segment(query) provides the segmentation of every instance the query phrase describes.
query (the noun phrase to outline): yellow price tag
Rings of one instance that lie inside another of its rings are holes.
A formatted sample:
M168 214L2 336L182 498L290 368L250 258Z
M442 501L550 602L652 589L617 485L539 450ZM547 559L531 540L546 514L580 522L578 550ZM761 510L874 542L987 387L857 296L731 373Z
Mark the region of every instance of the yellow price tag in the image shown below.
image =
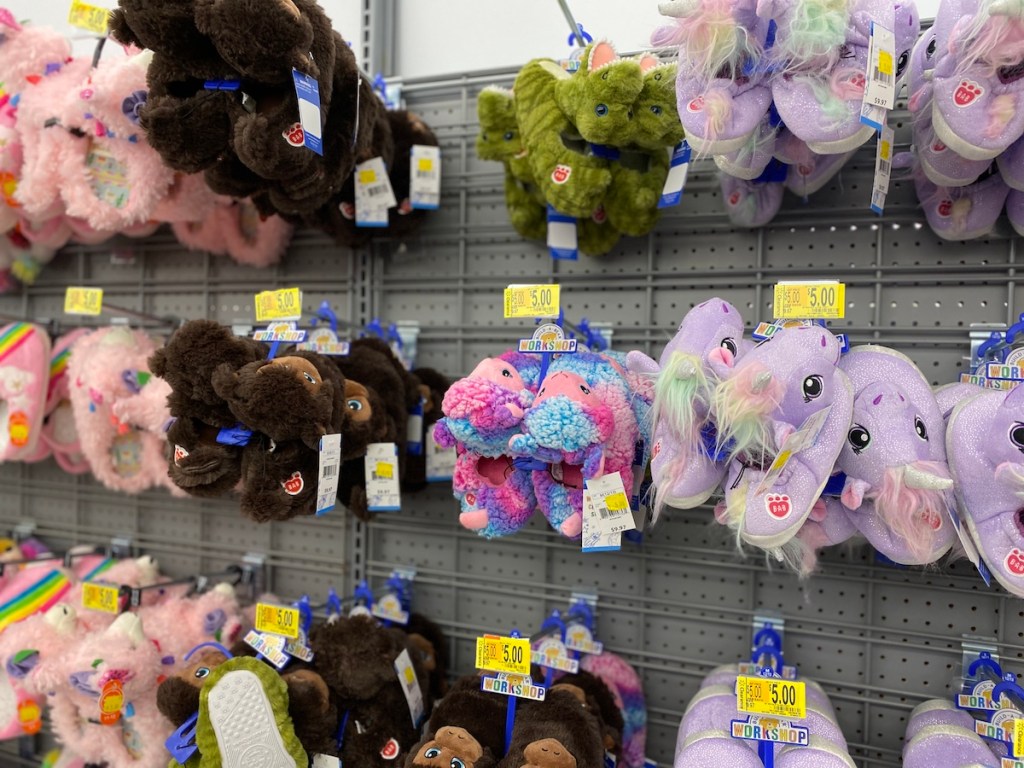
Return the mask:
M1024 757L1024 719L1015 719L1013 722L1013 757Z
M432 172L433 168L433 160L430 158L421 158L418 162L418 170L424 172Z
M387 462L376 462L376 474L378 478L389 479L393 478L393 465Z
M108 32L108 26L110 11L105 8L91 5L77 0L73 0L69 10L68 21L71 25L94 33L100 36L106 36Z
M893 75L893 58L892 53L886 50L879 50L878 55L878 68L880 73L886 75Z
M90 610L114 614L120 613L120 589L115 586L87 582L83 585L82 602L83 607Z
M102 313L103 289L70 286L66 290L64 308L64 314L97 316Z
M891 153L891 146L890 142L886 141L881 141L879 149L879 154L883 160L889 160Z
M476 668L485 670L530 676L531 650L529 638L515 638L487 635L477 639L476 652Z
M373 184L376 180L376 175L374 170L370 169L366 169L359 172L359 183L362 185L366 185Z
M295 608L259 603L257 605L255 627L257 632L272 634L294 639L299 637L299 611Z
M774 290L774 315L780 319L841 319L845 317L845 284L837 282L807 283L800 282L776 283Z
M298 287L271 291L266 291L256 294L254 301L255 313L257 322L265 322L277 320L297 320L301 318L302 310L302 292Z
M530 285L510 286L504 290L504 315L505 319L514 318L558 317L560 308L560 285Z
M627 509L628 505L628 501L623 493L615 493L606 497L605 501L605 505L609 511L618 512Z
M769 715L789 719L806 719L806 684L802 682L749 676L742 676L737 678L736 688L737 692L737 710L744 713Z

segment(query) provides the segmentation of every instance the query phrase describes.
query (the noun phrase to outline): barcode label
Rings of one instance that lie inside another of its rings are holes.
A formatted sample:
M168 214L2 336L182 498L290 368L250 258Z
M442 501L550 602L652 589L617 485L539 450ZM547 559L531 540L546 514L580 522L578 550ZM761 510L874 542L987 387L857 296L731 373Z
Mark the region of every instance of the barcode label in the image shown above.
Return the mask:
M434 178L434 171L421 171L419 169L416 173L416 179L429 179Z
M337 475L338 471L338 467L334 465L324 467L323 477L332 477Z
M879 171L882 173L887 175L891 173L891 164L888 160L879 159Z
M411 167L414 171L411 179L409 203L412 209L434 210L438 208L440 203L441 179L441 156L439 147L426 145L413 145L410 156Z
M370 197L374 197L378 196L382 194L386 194L387 190L388 189L378 186L376 187L371 187L366 190L366 195Z
M341 434L333 434L322 437L320 441L317 503L316 514L321 516L334 509L336 503L339 469L341 461Z
M876 66L874 69L873 79L876 81L886 85L892 85L894 81L894 75L884 73Z
M376 157L357 165L355 175L356 184L355 189L356 225L360 227L386 227L388 223L388 210L398 204L382 158Z

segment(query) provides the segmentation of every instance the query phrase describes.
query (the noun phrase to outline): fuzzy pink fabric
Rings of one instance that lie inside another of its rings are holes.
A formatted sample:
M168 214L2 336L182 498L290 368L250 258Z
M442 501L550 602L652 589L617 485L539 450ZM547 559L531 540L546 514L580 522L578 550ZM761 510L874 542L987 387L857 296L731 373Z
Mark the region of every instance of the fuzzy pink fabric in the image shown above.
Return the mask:
M176 663L181 663L187 653L201 643L214 640L228 647L240 637L242 625L240 608L232 586L223 584L194 598L167 600L154 606L143 608L139 612L148 636L158 643L164 656L174 657Z
M266 267L277 263L286 251L293 235L294 228L278 216L272 216L262 221L250 200L235 201L222 196L202 220L176 223L172 227L175 235L181 243L191 250L203 250L215 255L227 255L239 263L257 267Z

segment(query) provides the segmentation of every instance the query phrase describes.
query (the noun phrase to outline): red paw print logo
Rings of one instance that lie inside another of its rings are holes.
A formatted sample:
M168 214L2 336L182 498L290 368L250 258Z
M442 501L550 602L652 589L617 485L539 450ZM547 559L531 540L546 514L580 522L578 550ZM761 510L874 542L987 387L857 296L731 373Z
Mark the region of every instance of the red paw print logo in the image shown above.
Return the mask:
M1024 555L1019 548L1014 547L1009 553L1005 559L1004 564L1007 570L1015 576L1024 576Z
M728 201L729 206L736 206L739 202L741 198L741 194L739 191L735 191L730 194Z
M304 481L300 472L296 471L285 481L281 483L286 493L293 496L297 495L302 492L304 485Z
M472 507L476 507L477 499L475 493L469 491L465 497L466 502Z
M984 94L984 88L976 82L969 80L962 80L954 93L954 103L959 107L967 107Z
M687 111L691 113L697 113L704 110L704 96L698 96L690 101L687 105Z
M936 531L940 530L942 526L942 519L940 515L932 511L925 511L921 513L921 520L933 530Z
M570 178L572 173L572 169L570 166L559 164L554 169L551 175L551 178L554 183L560 185L565 184Z
M652 449L652 459L657 457L660 453L662 448L662 444L660 440L655 442L655 443Z
M282 134L285 139L291 146L300 147L304 145L304 132L300 123L296 122L289 128L285 130Z
M607 215L605 210L603 206L599 206L592 214L592 219L595 223L600 224L604 224L607 219Z
M384 760L394 760L398 755L400 751L400 747L398 743L394 738L390 738L381 750L380 755Z
M940 153L946 151L947 147L942 141L936 140L931 146L932 151L936 153Z
M952 212L953 202L949 199L944 199L938 203L937 210L938 215L943 218L948 218Z
M400 215L407 215L414 210L412 206L411 202L409 198L405 198L402 202L398 207L396 212Z
M174 450L174 454L173 456L175 465L179 465L181 460L188 457L190 455L188 451L179 445L175 445Z
M779 520L785 519L792 513L792 504L789 496L782 494L771 494L765 497L765 509L771 516Z
M809 177L813 173L814 167L804 164L798 164L797 168L799 175L805 177Z
M339 212L348 220L354 220L356 215L356 210L354 204L347 202L343 202L339 204Z
M848 82L854 89L863 90L866 85L866 80L864 72L857 72L848 77Z

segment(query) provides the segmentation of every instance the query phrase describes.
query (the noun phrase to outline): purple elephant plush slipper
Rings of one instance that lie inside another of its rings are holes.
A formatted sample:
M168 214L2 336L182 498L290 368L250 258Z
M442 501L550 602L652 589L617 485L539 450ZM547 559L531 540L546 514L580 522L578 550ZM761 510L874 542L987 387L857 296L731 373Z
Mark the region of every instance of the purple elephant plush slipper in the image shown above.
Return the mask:
M909 719L904 739L905 743L909 743L920 731L929 726L946 725L956 726L973 731L975 719L967 712L956 707L951 701L944 699L933 699L923 703L913 710Z
M921 172L913 177L918 199L931 229L940 237L947 240L966 240L979 238L989 233L997 222L1010 191L998 173L992 173L967 186L959 187L939 187L927 179Z
M1024 236L1024 192L1014 189L1007 196L1005 208L1008 219L1015 232L1020 236Z
M902 765L906 768L933 768L940 765L952 768L965 768L969 766L984 766L988 768L998 768L1000 761L989 748L981 737L976 734L974 730L952 725L932 725L921 729L917 734L904 745Z
M749 748L743 740L731 738L731 732L727 730L712 730L694 734L685 740L683 744L678 744L673 768L721 768L725 766L732 768L765 768L756 751Z
M736 178L727 174L720 174L720 186L722 199L728 217L734 225L746 228L757 228L767 225L775 216L781 207L785 189L784 183L780 181L757 182Z

